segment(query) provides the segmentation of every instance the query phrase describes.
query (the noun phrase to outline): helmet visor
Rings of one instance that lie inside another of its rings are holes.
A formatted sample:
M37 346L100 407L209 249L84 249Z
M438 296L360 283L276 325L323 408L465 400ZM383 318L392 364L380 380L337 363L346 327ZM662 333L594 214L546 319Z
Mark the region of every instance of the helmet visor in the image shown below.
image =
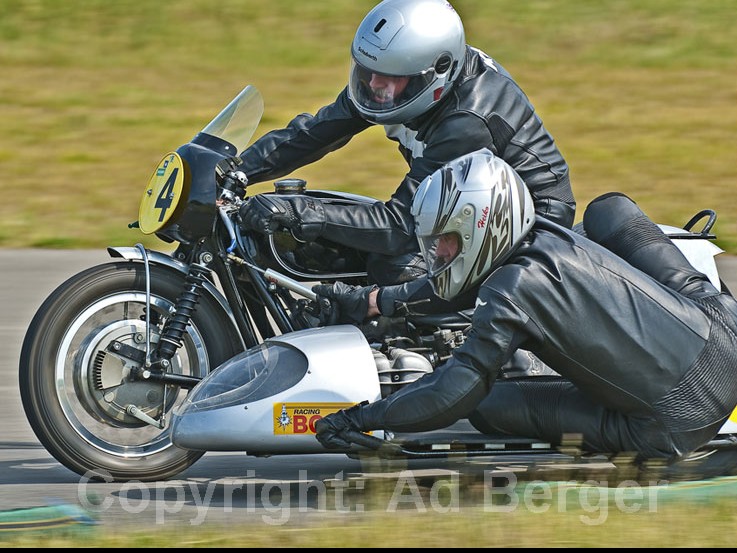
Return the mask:
M349 88L354 101L368 111L379 113L386 113L405 105L421 94L436 78L435 72L432 68L415 75L405 76L389 75L376 72L364 67L352 58L352 63L349 81Z
M449 232L441 234L428 236L419 238L420 247L431 276L439 274L449 266L458 256L462 250L462 245L461 236L456 232Z

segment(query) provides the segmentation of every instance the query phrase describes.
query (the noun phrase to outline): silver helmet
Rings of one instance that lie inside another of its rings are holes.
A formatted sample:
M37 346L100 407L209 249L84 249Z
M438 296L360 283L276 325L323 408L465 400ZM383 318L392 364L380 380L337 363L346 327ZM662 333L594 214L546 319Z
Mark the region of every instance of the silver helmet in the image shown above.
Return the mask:
M447 94L460 71L466 49L464 29L460 18L452 6L445 0L384 0L370 11L359 26L353 41L351 50L352 58L348 89L350 99L361 114L368 120L382 124L404 123L422 114Z
M415 194L412 205L416 233L434 291L441 298L450 299L470 289L483 280L513 252L535 222L534 204L528 188L514 169L486 148L455 159L424 179Z

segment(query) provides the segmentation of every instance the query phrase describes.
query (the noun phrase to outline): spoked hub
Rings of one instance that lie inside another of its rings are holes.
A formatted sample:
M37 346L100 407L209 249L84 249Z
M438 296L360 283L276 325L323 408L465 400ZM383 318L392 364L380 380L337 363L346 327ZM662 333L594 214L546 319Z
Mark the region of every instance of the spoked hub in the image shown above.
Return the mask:
M76 385L79 393L81 404L89 414L102 422L121 427L141 427L148 423L130 414L134 407L151 419L157 420L172 407L179 391L178 387L167 386L149 381L141 380L139 376L145 366L146 346L145 321L116 321L89 337L89 343L85 345L80 356L75 361L79 366L75 368L75 375L79 381ZM171 370L178 374L181 369L179 358L175 356L171 361ZM150 337L150 344L153 348L158 340L158 326L155 334Z
M55 362L56 390L61 407L69 423L82 438L95 447L108 453L127 457L149 455L171 446L167 424L166 414L182 401L187 392L174 385L140 379L141 369L145 367L146 349L146 318L149 314L145 302L145 293L126 292L100 299L75 318L64 335ZM203 339L195 327L190 325L184 335L182 346L171 360L169 371L178 374L201 377L209 371ZM155 348L161 325L174 308L170 301L151 296L149 347Z

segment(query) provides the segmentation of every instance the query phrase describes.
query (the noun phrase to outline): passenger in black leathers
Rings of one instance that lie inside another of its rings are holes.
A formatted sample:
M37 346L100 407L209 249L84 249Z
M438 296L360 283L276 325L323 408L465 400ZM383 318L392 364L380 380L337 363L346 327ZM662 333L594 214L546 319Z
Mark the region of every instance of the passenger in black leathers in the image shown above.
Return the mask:
M705 275L695 269L668 237L626 196L614 193L595 199L586 209L583 219L586 237L538 215L531 229L497 268L493 268L480 286L471 328L466 340L443 366L384 399L329 415L316 424L318 441L330 449L349 445L340 435L343 430L425 431L442 428L466 417L483 433L523 436L560 444L565 433L582 435L585 452L634 452L645 458L679 459L712 439L737 405L737 302L730 294L720 292ZM565 378L566 382L523 380L496 381L499 369L518 348L526 349ZM355 297L355 291L341 295L322 285L314 290L339 302ZM347 306L356 313L356 303Z
M299 114L283 129L270 131L239 155L240 165L235 168L245 173L250 184L279 178L347 144L353 136L375 124L384 124L387 137L396 142L410 169L388 201L362 206L338 206L304 196L258 195L248 199L241 211L243 227L270 233L279 225L290 227L298 237L309 240L326 235L330 240L371 252L368 269L371 280L380 284L406 282L424 273L415 238L409 208L419 182L451 159L484 147L510 163L527 183L539 214L568 228L574 223L575 207L568 166L555 142L522 89L498 62L467 44L458 16L444 0L385 0L370 12L359 27L353 45L354 77L333 103L322 108L315 115ZM438 78L416 98L402 106L380 109L368 101L361 102L358 69L396 74L399 63L408 75L422 69ZM434 35L416 30L413 17L432 8L443 10L435 24L439 26ZM430 67L411 67L413 59L427 59ZM380 40L388 42L383 49L375 46ZM442 59L445 53L457 59Z

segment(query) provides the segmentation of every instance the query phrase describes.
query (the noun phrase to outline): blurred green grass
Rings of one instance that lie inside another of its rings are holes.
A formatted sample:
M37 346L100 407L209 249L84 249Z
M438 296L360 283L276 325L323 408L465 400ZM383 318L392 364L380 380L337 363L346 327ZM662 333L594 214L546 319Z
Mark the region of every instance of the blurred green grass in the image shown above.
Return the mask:
M284 124L298 112L312 112L333 99L346 82L351 36L374 0L273 1L239 0L62 0L0 0L0 186L4 200L0 205L0 247L93 248L142 242L155 248L164 244L126 226L136 219L140 195L161 155L190 140L245 84L255 84L265 96L266 113L258 134ZM513 74L526 91L569 162L580 217L587 202L602 193L616 189L631 195L656 221L680 227L701 208L716 208L718 245L737 254L737 4L732 0L527 0L457 0L453 3L465 21L468 42L492 55ZM295 173L313 188L336 188L387 199L402 177L406 166L378 126L355 138L347 147Z
M596 548L732 548L737 517L731 501L707 503L686 501L660 506L656 509L640 508L629 499L617 507L599 507L594 496L586 509L557 506L544 499L530 503L530 508L518 508L510 512L463 509L458 512L418 511L411 508L394 512L342 513L327 513L308 522L302 519L281 524L263 524L258 515L244 513L242 523L237 525L162 525L151 530L148 526L92 529L85 535L35 534L7 536L0 543L7 547L40 548L74 548L90 546L97 548L245 548L420 548L550 548L573 547Z

